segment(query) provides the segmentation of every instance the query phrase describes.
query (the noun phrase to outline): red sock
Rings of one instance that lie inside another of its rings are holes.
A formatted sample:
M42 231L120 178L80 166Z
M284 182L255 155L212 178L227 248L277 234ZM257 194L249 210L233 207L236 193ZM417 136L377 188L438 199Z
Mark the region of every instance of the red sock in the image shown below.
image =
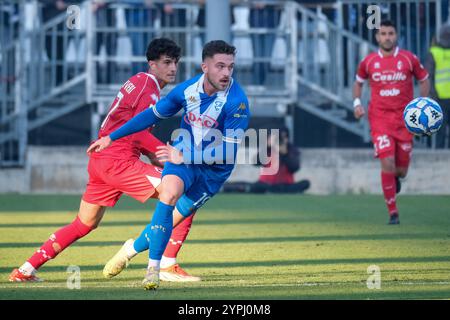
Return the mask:
M34 254L28 261L35 269L37 269L49 260L54 258L62 251L69 246L78 239L83 237L94 229L82 223L78 216L71 224L70 224L63 227L50 236L49 240L44 243L39 250L37 250Z
M382 187L386 204L388 209L389 215L391 215L398 212L396 205L396 186L395 173L387 172L383 172L382 170L381 175L381 179Z
M173 229L170 239L163 254L163 256L170 258L176 258L178 253L181 248L183 243L187 237L191 227L193 218L195 214L195 212L186 218L179 224Z

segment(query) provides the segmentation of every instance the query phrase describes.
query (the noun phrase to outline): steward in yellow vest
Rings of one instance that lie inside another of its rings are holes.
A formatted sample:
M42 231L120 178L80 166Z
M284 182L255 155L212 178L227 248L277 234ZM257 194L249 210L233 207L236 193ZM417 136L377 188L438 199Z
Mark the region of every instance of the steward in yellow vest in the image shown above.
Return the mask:
M434 99L441 105L444 115L444 123L442 127L436 134L436 147L438 148L449 147L450 141L450 121L449 117L450 103L450 25L444 24L439 31L439 41L431 46L429 54L427 58L425 67L429 71L431 84L430 96Z
M435 65L434 80L434 84L435 90L439 99L450 99L450 48L445 48L437 46L433 46L430 48L430 52L433 58Z

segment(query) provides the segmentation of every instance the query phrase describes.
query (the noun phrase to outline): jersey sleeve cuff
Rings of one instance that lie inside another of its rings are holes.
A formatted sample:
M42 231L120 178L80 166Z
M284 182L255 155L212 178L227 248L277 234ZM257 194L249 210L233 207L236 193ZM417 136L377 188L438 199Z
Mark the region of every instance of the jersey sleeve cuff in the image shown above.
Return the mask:
M363 83L367 80L363 78L358 75L356 75L356 80L361 83Z
M416 80L420 82L425 80L429 78L429 74L427 72L426 77L425 75L422 79Z
M155 105L152 109L156 117L157 117L161 119L167 119L171 117L168 117L161 115L157 110Z

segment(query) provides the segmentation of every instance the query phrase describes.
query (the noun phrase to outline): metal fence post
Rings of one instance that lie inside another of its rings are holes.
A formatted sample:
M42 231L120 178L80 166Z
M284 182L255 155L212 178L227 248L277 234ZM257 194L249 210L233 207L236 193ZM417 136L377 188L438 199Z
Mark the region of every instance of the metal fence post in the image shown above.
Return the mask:
M16 63L15 64L15 107L18 113L16 125L18 140L18 165L24 165L26 156L26 152L28 140L28 104L30 100L30 94L29 90L23 90L28 83L29 78L26 71L29 70L26 65L24 54L26 31L23 24L19 24L19 41L17 42L15 56ZM23 3L19 11L20 20L24 19Z
M343 37L341 32L337 37L336 48L336 60L340 62L344 61L343 60ZM337 24L338 29L343 29L343 8L342 1L339 0L336 4ZM338 72L337 77L337 94L341 93L343 89L343 79L344 75L343 72Z
M298 12L297 8L294 3L290 2L285 5L285 9L287 20L289 21L288 28L288 32L290 36L290 49L289 64L286 65L285 74L289 76L286 77L287 81L287 87L290 87L289 91L291 94L291 100L296 101L298 97L298 85L299 87L298 78L298 31L297 16Z
M92 103L93 95L93 91L95 91L96 83L96 64L94 64L93 59L95 55L94 51L97 46L94 42L96 40L95 15L92 9L92 1L85 1L83 5L86 5L86 30L85 28L86 36L86 93L86 99L87 103Z

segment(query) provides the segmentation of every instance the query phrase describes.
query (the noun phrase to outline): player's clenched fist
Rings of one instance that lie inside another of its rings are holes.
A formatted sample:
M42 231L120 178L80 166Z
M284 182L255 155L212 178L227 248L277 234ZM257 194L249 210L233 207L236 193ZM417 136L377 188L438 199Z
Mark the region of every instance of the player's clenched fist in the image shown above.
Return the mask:
M87 148L87 153L90 154L93 152L99 152L103 150L109 146L112 142L111 138L109 136L105 136L99 139L90 145L88 149Z
M365 115L365 111L363 107L360 105L359 105L354 108L354 115L356 119L359 119Z

